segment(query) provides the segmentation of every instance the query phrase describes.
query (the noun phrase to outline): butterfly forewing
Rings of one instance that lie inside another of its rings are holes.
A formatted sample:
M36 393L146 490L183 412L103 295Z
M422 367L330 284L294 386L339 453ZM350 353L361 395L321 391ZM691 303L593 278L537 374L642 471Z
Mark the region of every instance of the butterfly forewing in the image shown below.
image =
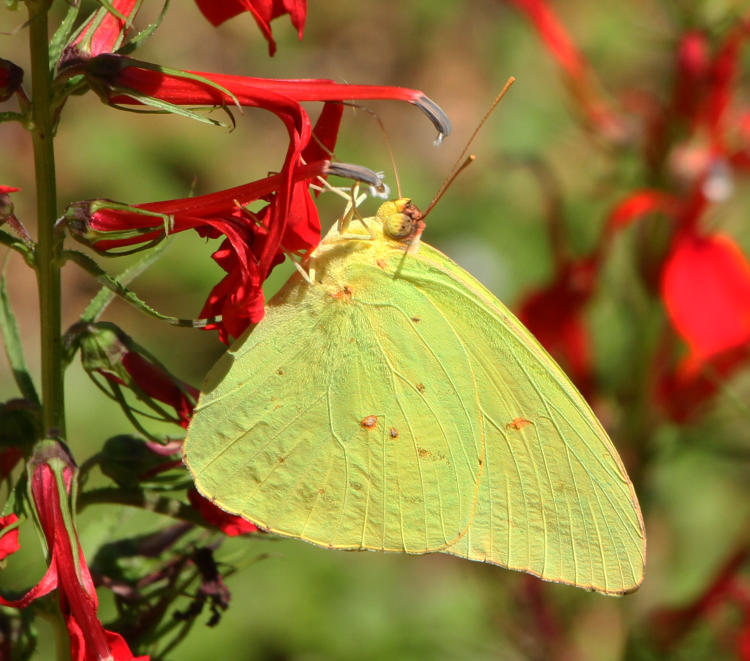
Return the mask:
M433 351L434 333L446 334L450 327L435 309L420 318L406 306L389 301L393 280L368 277L361 268L372 268L348 260L346 269L326 271L322 284L311 285L297 276L270 302L265 320L248 336L240 339L209 374L186 441L185 456L200 491L226 510L241 515L270 530L335 548L363 548L422 553L447 547L462 537L473 517L484 449L479 406L473 386L464 346L456 336L446 338L440 351ZM408 283L396 281L395 287L409 288ZM446 363L445 355L460 358Z

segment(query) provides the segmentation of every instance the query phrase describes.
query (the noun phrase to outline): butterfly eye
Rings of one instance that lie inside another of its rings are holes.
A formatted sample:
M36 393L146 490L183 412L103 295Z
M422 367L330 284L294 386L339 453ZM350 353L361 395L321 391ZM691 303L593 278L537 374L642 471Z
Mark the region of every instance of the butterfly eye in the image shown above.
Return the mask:
M383 233L390 238L395 239L403 239L407 237L412 233L415 223L414 219L405 213L395 213L390 215L383 220Z
M389 238L397 240L405 239L414 233L417 228L418 221L422 218L422 214L418 208L413 204L409 198L403 198L383 203L377 213L377 217L383 222L383 234Z

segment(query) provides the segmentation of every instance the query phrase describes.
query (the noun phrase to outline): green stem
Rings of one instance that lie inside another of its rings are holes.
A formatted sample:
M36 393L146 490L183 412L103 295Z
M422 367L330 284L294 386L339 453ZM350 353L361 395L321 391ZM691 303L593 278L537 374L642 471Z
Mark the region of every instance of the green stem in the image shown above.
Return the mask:
M32 133L36 180L38 239L36 261L41 323L41 354L43 421L45 433L65 434L62 346L61 335L61 279L59 254L60 246L56 238L54 227L57 216L55 167L53 146L54 122L51 99L51 77L49 59L49 42L47 16L48 4L47 0L31 0L28 2L32 83Z

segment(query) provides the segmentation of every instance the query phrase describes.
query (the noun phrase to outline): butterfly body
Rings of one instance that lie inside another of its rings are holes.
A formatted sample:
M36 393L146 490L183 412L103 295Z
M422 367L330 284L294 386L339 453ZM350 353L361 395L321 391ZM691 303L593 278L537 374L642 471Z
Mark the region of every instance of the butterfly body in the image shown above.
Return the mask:
M310 281L296 273L268 305L265 319L234 344L208 375L185 443L185 459L201 492L221 507L270 531L332 548L381 550L413 553L442 552L530 572L543 578L615 594L634 589L642 581L645 548L642 520L633 489L613 445L585 401L546 352L512 314L478 281L440 252L415 238L390 238L386 231L395 226L406 237L403 222L386 209L363 225L332 229L310 258Z

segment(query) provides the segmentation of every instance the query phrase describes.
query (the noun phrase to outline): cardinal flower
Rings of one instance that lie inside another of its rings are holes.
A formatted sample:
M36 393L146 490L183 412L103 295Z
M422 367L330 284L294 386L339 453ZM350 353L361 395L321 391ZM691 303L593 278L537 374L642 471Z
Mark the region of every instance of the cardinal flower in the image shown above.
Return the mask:
M245 185L203 196L136 205L129 207L102 200L80 203L70 206L66 214L68 226L74 237L101 252L111 254L133 246L147 247L173 233L192 229L209 238L226 237L214 258L229 273L210 293L204 312L207 316L222 315L222 319L206 327L218 329L222 340L227 342L230 335L236 337L251 323L258 322L263 315L263 282L273 267L282 260L285 252L300 252L315 246L320 239L320 223L307 189L308 180L328 172L328 162L318 162L295 168L293 176L294 183L289 208L283 217L283 201L276 192L285 184L283 175L276 175ZM245 206L258 198L271 201L260 213L249 213Z
M302 38L306 14L306 0L196 0L196 4L205 17L216 27L225 21L242 13L250 13L255 20L269 44L269 54L274 55L276 48L276 44L272 37L270 21L285 14L289 14L292 24L297 31L300 39Z
M46 541L48 569L42 579L21 598L13 600L0 597L0 605L23 609L36 599L58 589L60 608L70 637L71 655L75 661L92 661L109 658L115 661L147 660L148 657L134 657L124 639L118 634L104 629L97 616L98 600L92 578L84 557L73 522L73 510L70 496L76 468L67 452L58 441L48 440L39 444L29 464L29 490L39 525Z
M198 198L136 205L137 213L98 202L75 206L68 214L68 223L75 236L101 250L158 241L169 233L191 228L210 238L225 236L225 241L213 257L229 274L214 288L204 308L203 315L221 315L223 320L206 328L218 328L221 339L225 342L262 318L264 301L261 286L273 267L282 261L285 253L304 253L320 241L320 223L307 186L310 180L326 173L329 166L321 161L333 152L341 119L343 99L395 99L409 102L420 108L444 136L451 130L446 115L418 89L337 84L326 80L273 80L195 72L172 72L124 57L108 55L68 66L68 73L84 73L104 100L114 104L162 103L175 107L209 105L230 107L234 105L260 107L274 113L285 125L290 142L279 174L241 187ZM300 101L325 101L314 129ZM244 208L251 200L267 200L267 208L252 214Z

